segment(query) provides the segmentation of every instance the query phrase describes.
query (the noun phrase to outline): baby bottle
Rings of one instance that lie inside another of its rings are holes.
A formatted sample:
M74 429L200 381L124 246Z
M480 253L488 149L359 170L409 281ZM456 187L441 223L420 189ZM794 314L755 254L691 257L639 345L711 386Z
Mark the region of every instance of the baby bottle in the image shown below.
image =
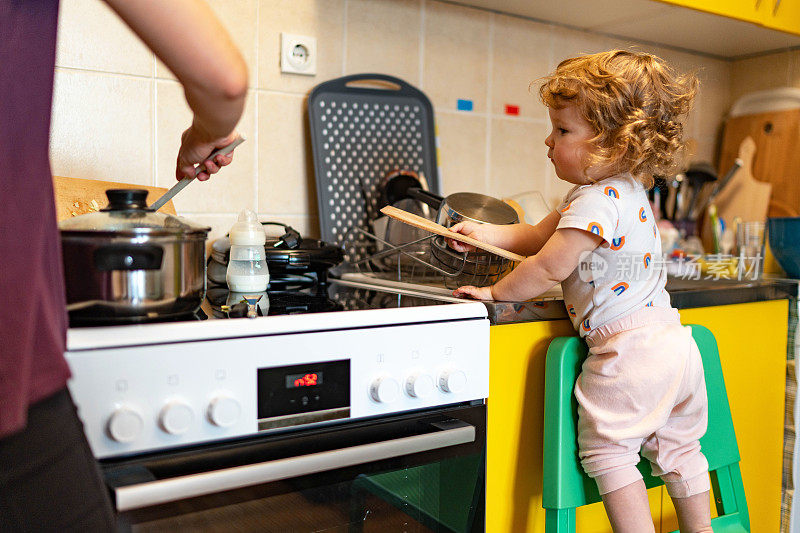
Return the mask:
M266 235L254 212L246 209L239 214L237 222L232 226L229 234L231 245L226 275L226 279L229 289L234 292L264 292L269 284L269 273L265 257L265 247Z

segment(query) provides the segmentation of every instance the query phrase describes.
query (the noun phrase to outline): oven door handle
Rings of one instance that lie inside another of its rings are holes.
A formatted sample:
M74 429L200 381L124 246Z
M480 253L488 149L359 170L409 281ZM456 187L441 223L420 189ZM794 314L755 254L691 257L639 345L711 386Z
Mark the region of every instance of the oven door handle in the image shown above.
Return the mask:
M212 471L114 488L117 511L121 512L224 491L230 490L372 462L474 442L476 437L476 427L460 420L453 419L443 422L430 424L439 428L435 432L281 459Z

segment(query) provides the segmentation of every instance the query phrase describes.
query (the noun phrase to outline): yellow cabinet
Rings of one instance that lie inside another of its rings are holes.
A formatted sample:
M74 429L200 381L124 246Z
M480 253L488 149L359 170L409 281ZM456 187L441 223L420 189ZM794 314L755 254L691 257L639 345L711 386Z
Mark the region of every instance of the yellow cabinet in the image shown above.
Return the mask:
M780 515L783 423L788 305L785 300L681 310L682 322L702 324L713 332L718 342L730 405L742 460L740 464L754 531L778 531ZM542 478L544 379L545 354L552 337L576 334L567 320L491 326L490 392L488 403L487 468L487 531L494 533L544 533L544 511L542 507ZM662 486L648 492L657 532L677 530L674 510ZM578 509L576 519L581 533L611 533L601 503Z
M661 2L690 8L710 13L753 23L761 24L768 7L767 4L775 0L659 0Z
M800 0L657 0L661 2L680 6L757 24L768 28L800 35Z
M796 34L800 34L800 0L761 0L769 5L765 13L764 25L770 28L782 31Z

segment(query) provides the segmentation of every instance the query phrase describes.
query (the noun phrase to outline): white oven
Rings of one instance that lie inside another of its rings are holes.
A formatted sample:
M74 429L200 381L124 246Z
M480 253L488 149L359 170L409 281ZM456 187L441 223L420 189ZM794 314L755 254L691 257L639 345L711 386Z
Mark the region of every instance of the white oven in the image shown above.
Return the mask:
M390 309L356 310L231 320L184 321L173 323L69 329L67 357L74 376L69 384L93 452L99 460L119 516L120 529L138 531L483 531L484 525L486 420L489 364L489 323L485 306L479 303L424 305Z

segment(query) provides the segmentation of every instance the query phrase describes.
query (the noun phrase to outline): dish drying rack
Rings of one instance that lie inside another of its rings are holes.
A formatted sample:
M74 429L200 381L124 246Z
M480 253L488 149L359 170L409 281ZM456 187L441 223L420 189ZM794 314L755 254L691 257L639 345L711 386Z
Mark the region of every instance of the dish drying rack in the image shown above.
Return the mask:
M483 265L474 253L460 254L448 248L441 237L427 235L398 246L390 245L378 229L389 223L380 213L382 193L385 177L395 170L409 170L424 178L430 191L440 193L433 108L427 97L420 91L401 79L381 74L357 74L328 81L317 86L309 96L308 109L321 235L322 239L344 248L344 262L333 273L350 271L415 283L443 283L447 286L486 283L479 274L469 283L471 261L482 268L480 274L501 268L496 264ZM444 265L434 254L446 258Z

